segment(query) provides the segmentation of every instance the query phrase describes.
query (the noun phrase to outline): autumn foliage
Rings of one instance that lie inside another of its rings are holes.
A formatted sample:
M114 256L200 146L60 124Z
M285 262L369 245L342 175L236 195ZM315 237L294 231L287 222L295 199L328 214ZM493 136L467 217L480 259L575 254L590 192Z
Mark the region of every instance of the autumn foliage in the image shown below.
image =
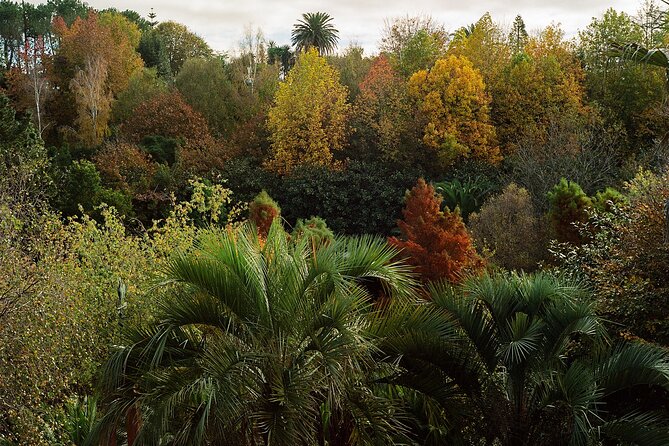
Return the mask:
M339 75L335 69L327 63L325 58L319 56L314 48L300 55L295 66L277 91L274 105L269 111L268 124L271 134L273 157L267 164L269 168L281 174L289 173L299 164L331 165L333 161L333 152L343 149L348 131L347 122L350 106L347 102L348 91L339 81Z
M402 234L402 239L391 237L388 243L402 250L402 254L410 265L414 265L422 280L427 281L434 281L445 279L451 282L460 282L465 275L480 271L484 265L482 258L476 253L470 236L459 213L440 209L442 199L429 184L420 178L415 187L408 193L403 213L404 219L397 222Z
M181 94L173 91L158 95L142 103L135 108L131 118L121 125L121 134L129 141L136 144L141 142L146 136L159 136L176 139L183 142L179 158L187 169L204 172L211 168L222 166L226 155L217 145L210 132L205 118L186 103Z
M409 79L409 91L418 103L425 122L423 132L423 141L427 147L434 149L441 164L446 167L463 158L474 158L494 163L501 160L500 151L496 143L495 127L490 122L490 98L485 89L485 84L481 75L467 58L459 56L448 56L447 58L438 60L431 69L418 71Z
M355 132L354 136L365 156L399 164L409 163L416 153L408 147L414 148L416 144L413 108L409 99L406 83L393 69L389 60L386 56L382 55L377 58L372 65L368 74L360 84L360 92L354 104L354 122Z

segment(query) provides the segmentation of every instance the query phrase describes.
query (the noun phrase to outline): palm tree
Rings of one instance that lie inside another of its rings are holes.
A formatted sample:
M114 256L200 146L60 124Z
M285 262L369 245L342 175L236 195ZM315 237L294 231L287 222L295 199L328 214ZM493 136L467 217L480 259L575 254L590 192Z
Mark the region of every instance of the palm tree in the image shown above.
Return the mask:
M329 14L320 12L308 13L303 14L301 19L294 25L292 33L292 42L298 52L312 47L316 48L321 55L332 53L335 49L339 40L338 34L339 32L332 24L333 19Z
M408 311L405 303L391 305L383 316L377 320L372 331L380 340L381 357L398 358L399 372L387 378L387 394L401 402L415 417L411 428L422 444L467 444L470 438L485 439L487 444L514 445L584 445L605 439L640 445L669 445L668 420L649 411L650 395L660 393L654 401L665 401L669 385L669 351L650 345L628 344L611 349L601 320L595 315L591 304L586 302L583 290L576 285L544 273L533 275L504 275L471 279L460 287L437 285L430 289L431 301Z
M103 390L106 396L105 414L88 440L90 444L115 437L126 419L132 445L149 444L289 445L308 444L350 444L352 438L364 444L388 443L400 426L392 415L394 410L387 401L372 394L365 371L373 369L372 354L375 348L367 333L369 314L376 311L368 283L378 283L387 295L401 295L414 285L403 265L392 261L397 253L382 240L370 237L340 238L317 248L306 237L294 242L276 221L265 240L260 240L254 227L208 233L200 239L194 252L176 257L167 269L155 321L128 331L126 344L117 348L103 369Z

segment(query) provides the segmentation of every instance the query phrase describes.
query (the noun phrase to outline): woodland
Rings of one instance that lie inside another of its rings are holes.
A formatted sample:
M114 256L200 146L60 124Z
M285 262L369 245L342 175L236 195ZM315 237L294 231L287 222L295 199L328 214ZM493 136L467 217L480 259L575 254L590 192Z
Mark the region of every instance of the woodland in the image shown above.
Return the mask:
M379 24L378 52L369 54L338 31L338 19L325 12L307 12L286 25L290 42L267 41L261 28L247 25L231 52L219 53L185 24L161 20L159 7L144 15L132 10L94 9L79 0L50 0L40 4L0 0L0 446L276 445L669 446L669 49L669 2L640 1L637 14L608 9L571 37L557 23L529 32L520 14L507 26L485 12L475 23L443 24L429 15L392 17Z

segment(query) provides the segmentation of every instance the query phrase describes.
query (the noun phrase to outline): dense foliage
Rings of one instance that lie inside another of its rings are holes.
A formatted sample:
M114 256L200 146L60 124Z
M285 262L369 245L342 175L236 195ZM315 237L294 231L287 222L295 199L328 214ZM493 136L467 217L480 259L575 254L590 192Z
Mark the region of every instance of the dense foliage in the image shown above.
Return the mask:
M428 15L388 18L375 55L356 44L337 48L346 28L326 12L309 12L295 18L290 43L267 41L261 29L246 26L236 48L221 54L185 25L129 10L95 9L79 0L49 0L41 4L0 0L0 445L140 444L329 445L669 445L669 97L667 93L669 21L668 3L645 2L636 17L611 8L570 39L557 24L529 32L520 14L506 27L486 13L472 24L443 24Z

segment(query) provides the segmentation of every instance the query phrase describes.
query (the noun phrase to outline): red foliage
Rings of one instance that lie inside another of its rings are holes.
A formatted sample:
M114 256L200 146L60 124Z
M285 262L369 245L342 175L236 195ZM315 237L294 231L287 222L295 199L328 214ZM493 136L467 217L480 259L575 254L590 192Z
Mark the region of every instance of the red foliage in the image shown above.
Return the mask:
M404 219L397 222L403 236L403 241L393 236L389 240L390 244L401 249L408 263L415 266L422 280L431 281L445 279L451 282L460 282L467 273L479 272L484 266L484 262L474 249L471 238L458 212L441 211L440 207L442 199L422 178L408 194L403 212Z
M177 92L168 92L154 97L138 105L133 112L132 117L122 124L121 132L125 138L134 143L140 143L144 137L157 135L183 141L183 147L180 153L180 158L186 169L204 173L213 168L220 168L229 155L223 151L211 135L205 117L186 103L181 94Z

